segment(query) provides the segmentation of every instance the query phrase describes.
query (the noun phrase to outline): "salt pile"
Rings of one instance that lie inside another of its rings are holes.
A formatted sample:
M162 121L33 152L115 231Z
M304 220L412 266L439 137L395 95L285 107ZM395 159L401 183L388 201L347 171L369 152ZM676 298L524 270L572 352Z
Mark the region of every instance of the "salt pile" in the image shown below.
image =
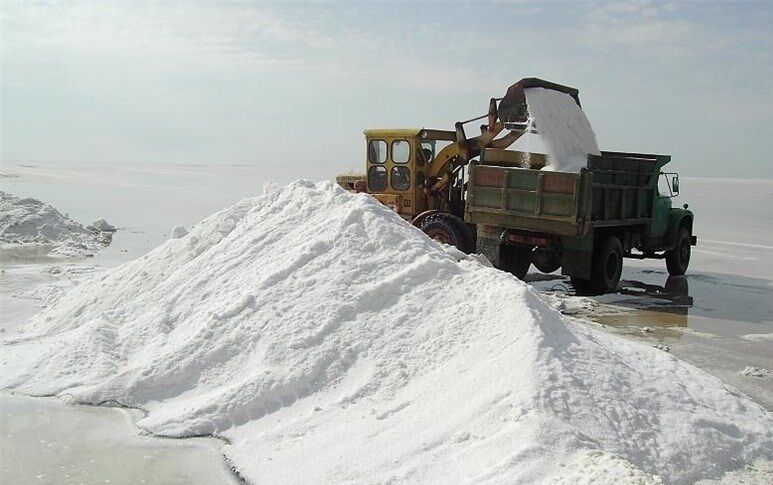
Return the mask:
M102 238L98 227L91 231L84 227L79 223L62 214L51 205L32 198L19 198L5 192L0 191L0 243L7 245L41 244L52 245L52 254L63 256L78 256L95 252L105 244L109 242L109 238ZM103 220L97 222L107 223Z
M178 437L213 433L230 440L224 451L242 476L254 483L384 482L441 483L624 480L685 482L719 475L759 457L773 460L773 420L763 408L703 372L661 351L569 322L520 281L478 260L437 244L366 194L351 194L330 183L297 182L211 215L180 238L169 240L148 255L81 284L31 320L27 335L5 343L1 387L33 394L59 394L86 403L118 402L149 411L138 425L155 434Z
M587 166L587 154L600 154L595 135L585 114L570 95L558 91L542 88L530 88L524 90L528 109L532 122L536 127L548 154L548 165L543 169L547 170L577 172L582 168Z
M103 219L98 219L88 226L88 230L89 229L93 231L110 232L115 232L116 230L115 226L114 226Z

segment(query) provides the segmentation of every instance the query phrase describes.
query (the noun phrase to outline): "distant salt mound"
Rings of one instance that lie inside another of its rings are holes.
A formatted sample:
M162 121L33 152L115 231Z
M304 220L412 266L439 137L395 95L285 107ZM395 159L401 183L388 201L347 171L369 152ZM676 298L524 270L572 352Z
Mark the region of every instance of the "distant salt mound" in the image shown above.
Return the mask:
M546 148L548 163L544 170L579 172L581 168L587 167L587 154L600 154L595 135L585 114L570 95L558 91L542 88L530 88L524 90L529 113L543 143Z
M188 233L187 229L183 226L174 226L171 232L171 238L176 239L183 237L188 234Z
M98 228L90 231L77 222L62 214L51 205L32 198L19 198L5 192L0 191L0 244L9 245L43 244L53 246L52 254L63 256L78 256L95 252L110 240L101 237Z
M25 337L6 341L0 386L27 393L67 395L86 403L119 402L149 411L138 425L156 434L175 437L215 433L230 440L224 451L239 472L252 483L391 482L434 483L529 483L551 479L641 483L686 482L717 475L757 458L773 459L773 420L763 408L704 373L664 352L566 321L525 284L477 259L436 243L367 194L351 194L331 183L298 182L237 204L202 221L181 238L169 240L149 254L80 285L33 319Z
M116 230L115 226L114 226L103 219L98 219L90 224L87 228L92 231L109 232L115 232Z

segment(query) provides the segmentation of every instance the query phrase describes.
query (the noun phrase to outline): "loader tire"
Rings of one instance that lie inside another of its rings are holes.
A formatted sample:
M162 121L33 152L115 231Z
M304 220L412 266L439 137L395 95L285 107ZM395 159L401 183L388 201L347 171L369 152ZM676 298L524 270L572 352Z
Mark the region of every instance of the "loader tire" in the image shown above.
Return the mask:
M615 290L619 284L622 272L623 264L623 254L621 242L616 236L611 236L605 240L601 246L594 253L591 270L591 279L587 280L578 278L571 278L571 282L577 294L588 295L601 295Z
M680 227L677 237L677 243L675 248L666 252L665 256L667 269L670 275L675 276L680 276L685 274L689 265L691 253L691 239L689 230L685 227Z
M421 224L421 230L431 238L443 243L454 246L461 251L468 254L472 252L475 248L473 236L464 221L450 213L438 213L427 216Z
M527 274L531 264L531 249L516 246L502 245L500 249L500 260L502 269L509 272L521 280L523 280Z

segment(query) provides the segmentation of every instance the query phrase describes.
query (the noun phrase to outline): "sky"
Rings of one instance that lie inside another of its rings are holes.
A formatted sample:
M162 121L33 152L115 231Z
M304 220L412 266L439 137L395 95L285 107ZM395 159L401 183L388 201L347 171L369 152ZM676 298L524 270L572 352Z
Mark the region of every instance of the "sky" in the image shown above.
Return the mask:
M18 3L3 1L0 5L0 159L4 161L59 161L101 163L232 163L265 165L269 176L285 167L317 177L349 170L363 171L365 154L363 129L409 127L452 129L454 122L485 113L490 98L502 96L509 85L524 77L538 77L579 88L581 101L602 149L672 154L674 162L668 168L689 176L773 178L773 2L524 2L406 3L338 2L290 3L116 2Z

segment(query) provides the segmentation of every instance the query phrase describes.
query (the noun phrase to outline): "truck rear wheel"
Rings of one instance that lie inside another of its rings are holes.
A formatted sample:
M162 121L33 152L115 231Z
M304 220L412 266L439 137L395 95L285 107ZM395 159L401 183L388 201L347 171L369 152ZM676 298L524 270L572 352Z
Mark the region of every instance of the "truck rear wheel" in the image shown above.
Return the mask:
M471 253L474 249L474 239L467 226L461 219L449 213L438 213L427 216L421 224L421 230L426 233L429 237L443 243L454 246L465 253Z
M572 277L570 277L570 281L573 288L574 288L577 295L588 295L593 293L590 280Z
M587 280L575 278L570 279L577 293L598 295L610 292L616 289L619 283L621 277L623 264L623 257L622 246L619 239L615 236L610 236L594 254L591 271L591 279Z
M548 274L557 271L561 266L560 258L557 252L543 249L534 249L531 254L531 259L532 263L540 272Z
M502 269L511 273L519 279L523 280L525 277L531 264L531 249L516 246L502 245L500 249L500 260Z
M666 252L666 264L669 274L675 276L680 276L685 274L689 265L691 253L691 239L689 230L685 227L680 227L677 237L677 243L675 248Z

